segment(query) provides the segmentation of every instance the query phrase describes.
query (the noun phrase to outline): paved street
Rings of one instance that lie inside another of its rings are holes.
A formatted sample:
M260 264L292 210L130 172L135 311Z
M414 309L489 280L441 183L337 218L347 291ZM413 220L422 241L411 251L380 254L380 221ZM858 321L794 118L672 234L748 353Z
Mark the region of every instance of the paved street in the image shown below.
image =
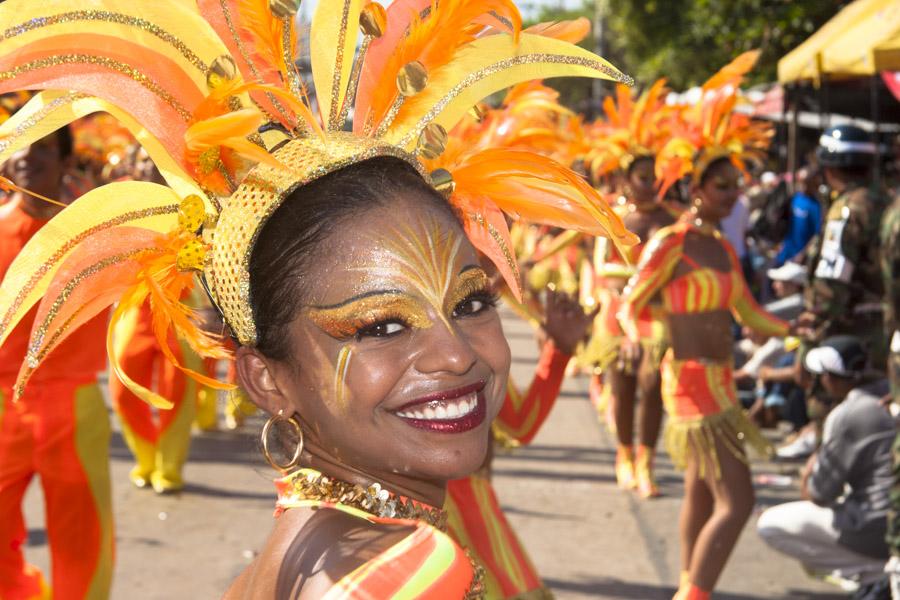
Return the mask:
M495 465L496 486L502 503L547 583L561 599L604 598L669 600L678 577L677 517L681 491L680 478L662 456L659 478L664 497L647 503L616 490L613 471L614 441L599 423L587 398L585 377L569 379L563 393L548 422L532 446L498 456ZM117 532L117 561L113 598L117 600L217 598L252 558L271 526L274 472L262 461L257 436L262 420L251 420L241 432L213 432L195 436L186 473L187 487L179 496L157 497L150 491L133 489L126 476L132 462L120 436L115 435L111 452ZM768 598L824 599L845 597L832 587L809 580L796 564L769 551L749 526L728 566L715 597L721 600L750 600ZM532 375L538 352L528 325L507 318L505 324L514 356L513 375L524 386ZM39 485L32 485L27 498L26 513L29 527L28 558L46 570L48 558ZM796 490L758 486L760 508L796 497ZM796 467L757 463L754 473L791 473Z

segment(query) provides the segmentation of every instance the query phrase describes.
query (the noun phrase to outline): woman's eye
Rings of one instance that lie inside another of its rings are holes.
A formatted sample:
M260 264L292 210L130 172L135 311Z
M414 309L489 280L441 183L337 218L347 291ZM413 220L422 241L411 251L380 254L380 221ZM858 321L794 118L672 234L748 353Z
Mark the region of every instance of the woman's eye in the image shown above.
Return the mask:
M473 315L480 313L494 305L487 299L476 297L471 297L459 303L454 310L453 315L455 317L461 317Z
M388 337L402 332L406 327L403 323L396 321L386 321L369 326L362 329L357 332L357 338L360 339L366 337Z

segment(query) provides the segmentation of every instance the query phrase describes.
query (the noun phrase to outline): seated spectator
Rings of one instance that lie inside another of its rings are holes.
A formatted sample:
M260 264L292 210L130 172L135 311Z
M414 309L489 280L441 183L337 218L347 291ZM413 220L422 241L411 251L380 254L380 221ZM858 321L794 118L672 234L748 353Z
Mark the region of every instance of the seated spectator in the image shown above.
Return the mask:
M820 231L822 223L821 207L816 197L816 192L821 181L818 173L807 168L798 170L796 191L791 199L790 214L787 233L781 248L774 260L774 266L778 267L799 256L811 239Z
M789 420L795 432L807 423L804 394L794 383L794 352L786 347L787 341L783 338L757 339L751 331L746 330L745 339L740 342L740 347L749 357L735 373L735 380L755 388L755 398L749 414L760 427L773 427L782 418ZM777 300L765 305L766 310L784 320L790 321L796 318L802 310L802 292L806 277L806 269L797 263L788 263L777 269L771 269L766 273L772 281Z
M757 525L760 536L771 547L800 561L807 570L815 573L858 582L861 586L857 598L870 592L873 586L884 586L883 569L888 557L885 535L891 476L891 447L895 434L895 422L880 400L888 386L883 379L872 382L864 379L867 357L861 342L853 336L835 336L828 339L807 354L803 365L816 379L833 406L825 421L822 444L807 462L801 477L801 495L805 500L774 506L762 513Z

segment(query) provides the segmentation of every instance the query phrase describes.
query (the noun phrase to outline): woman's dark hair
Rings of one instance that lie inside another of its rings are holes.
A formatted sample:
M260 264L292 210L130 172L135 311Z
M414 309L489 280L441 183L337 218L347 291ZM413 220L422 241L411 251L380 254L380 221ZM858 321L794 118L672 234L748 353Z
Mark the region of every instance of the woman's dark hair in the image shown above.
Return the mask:
M702 187L708 180L712 172L718 168L718 166L725 163L732 164L730 156L726 155L722 156L719 156L708 163L700 174L699 181L699 185Z
M263 226L250 256L250 301L257 330L257 348L265 355L278 360L286 359L290 354L284 327L293 320L307 291L307 273L311 262L327 250L323 245L331 234L350 220L372 209L386 206L402 197L415 196L417 200L446 211L456 219L457 215L446 199L431 187L414 168L400 158L380 157L360 162L331 173L297 189L288 196Z
M73 154L74 150L74 141L71 129L67 124L56 131L56 136L58 141L59 153L60 160L65 160Z
M634 169L640 162L644 161L648 161L655 164L655 157L652 155L647 155L645 154L636 156L628 166L626 170L626 177L630 177Z

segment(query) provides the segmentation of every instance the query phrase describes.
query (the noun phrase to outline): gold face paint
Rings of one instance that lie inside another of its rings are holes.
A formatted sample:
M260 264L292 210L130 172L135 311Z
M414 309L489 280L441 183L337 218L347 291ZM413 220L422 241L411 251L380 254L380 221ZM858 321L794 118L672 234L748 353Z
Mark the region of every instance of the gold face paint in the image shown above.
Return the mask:
M472 268L461 274L447 299L445 306L445 312L450 315L459 304L472 295L487 291L490 286L489 280L485 272L480 268Z
M429 328L433 323L419 302L400 292L386 292L349 300L339 305L330 307L310 307L305 310L307 316L323 331L334 338L341 339L351 338L361 330L384 321L396 320L414 328Z
M391 236L378 240L392 260L379 264L362 267L358 270L392 279L399 278L407 284L435 309L440 318L449 326L445 313L444 301L448 293L455 274L461 268L457 265L459 252L463 238L458 235L448 235L434 219L418 228L408 226L393 231Z
M343 409L345 408L346 377L352 354L351 346L347 345L342 348L339 353L335 369L334 382L334 390L335 398L338 408Z
M481 268L473 266L464 267L459 257L463 239L461 235L446 232L436 220L416 227L408 226L392 231L391 235L377 240L378 246L384 250L375 263L351 269L383 280L400 284L404 289L394 289L367 292L336 305L306 307L303 312L318 328L333 338L348 341L340 348L334 367L333 380L334 398L338 409L346 410L347 388L346 381L355 346L350 340L375 325L394 322L413 329L426 329L435 324L435 317L429 313L429 305L452 333L450 322L458 306L473 295L488 292L490 285L489 278Z

